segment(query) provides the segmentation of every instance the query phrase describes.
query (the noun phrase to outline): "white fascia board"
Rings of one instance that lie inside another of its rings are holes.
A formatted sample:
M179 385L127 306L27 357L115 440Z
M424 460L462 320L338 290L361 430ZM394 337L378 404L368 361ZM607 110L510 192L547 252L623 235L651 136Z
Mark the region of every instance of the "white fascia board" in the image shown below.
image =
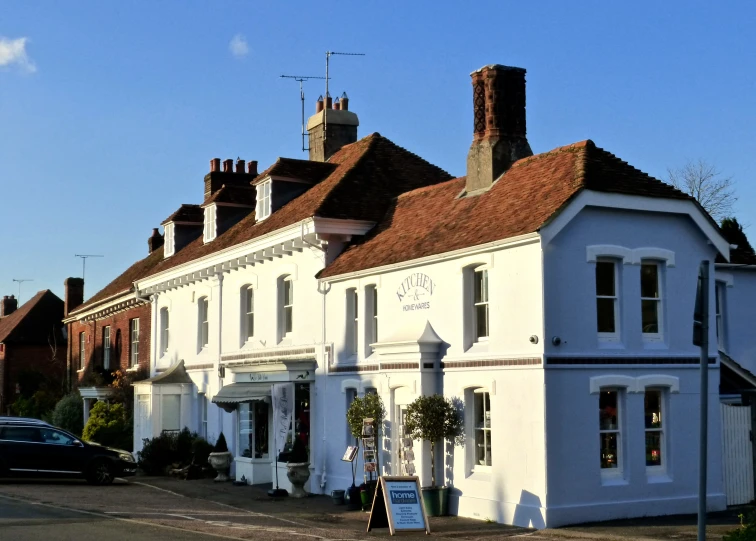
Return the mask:
M338 234L347 236L356 235L363 235L370 231L375 226L375 222L371 221L338 219L329 218L315 217L313 222L314 228L314 233L319 234Z
M688 215L711 243L725 259L729 260L730 245L721 235L696 205L691 200L684 200L598 192L590 190L583 190L579 195L545 225L539 230L544 246L548 245L564 227L586 207L598 207L638 211Z
M67 324L81 320L91 315L126 301L134 299L134 292L130 290L126 290L101 300L91 306L80 312L75 311L67 318L63 319L63 323Z
M510 248L540 242L540 236L538 232L534 232L471 247L467 247L452 251L387 265L362 270L330 277L320 278L321 282L334 283L394 271L442 261L450 260L491 251L501 248Z

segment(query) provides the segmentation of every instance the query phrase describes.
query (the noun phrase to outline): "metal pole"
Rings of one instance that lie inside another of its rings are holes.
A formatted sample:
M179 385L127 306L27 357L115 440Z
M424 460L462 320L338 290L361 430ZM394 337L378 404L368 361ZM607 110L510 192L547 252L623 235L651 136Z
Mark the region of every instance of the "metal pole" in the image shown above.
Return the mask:
M699 472L698 531L697 537L698 541L706 541L707 477L708 406L708 384L709 330L709 261L703 261L701 268L701 304L702 312L700 358L701 385L700 390L700 439Z

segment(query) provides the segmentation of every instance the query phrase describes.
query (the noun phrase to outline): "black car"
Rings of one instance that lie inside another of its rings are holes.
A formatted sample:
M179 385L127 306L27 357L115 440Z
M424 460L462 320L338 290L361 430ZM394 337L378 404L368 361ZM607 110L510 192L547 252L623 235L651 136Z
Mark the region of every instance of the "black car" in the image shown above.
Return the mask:
M5 418L0 420L0 477L6 476L83 477L91 484L102 485L111 484L115 477L134 476L137 467L131 452L110 448L80 440L64 430L58 429L40 421L28 420L21 421Z

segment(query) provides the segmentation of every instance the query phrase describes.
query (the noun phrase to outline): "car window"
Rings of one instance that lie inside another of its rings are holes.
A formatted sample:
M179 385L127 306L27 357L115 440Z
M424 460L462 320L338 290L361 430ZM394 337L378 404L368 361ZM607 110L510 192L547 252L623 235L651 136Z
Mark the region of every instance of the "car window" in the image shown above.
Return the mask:
M62 432L51 429L43 428L39 429L44 443L60 445L73 445L75 440L70 436Z
M11 441L26 442L40 442L42 441L39 429L35 427L13 426L7 426L3 428L2 435L2 439Z

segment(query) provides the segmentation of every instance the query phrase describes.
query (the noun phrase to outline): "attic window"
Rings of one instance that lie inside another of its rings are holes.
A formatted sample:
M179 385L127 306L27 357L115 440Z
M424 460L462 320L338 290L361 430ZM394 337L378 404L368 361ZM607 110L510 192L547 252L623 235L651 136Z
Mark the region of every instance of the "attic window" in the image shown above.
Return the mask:
M205 243L209 242L215 239L217 230L216 225L216 205L212 204L204 208L204 234L203 239Z
M175 251L174 223L167 223L164 227L165 240L164 245L164 257L168 257L173 255Z
M257 186L257 201L256 212L257 222L266 218L271 215L271 184L273 183L269 180L262 183Z

